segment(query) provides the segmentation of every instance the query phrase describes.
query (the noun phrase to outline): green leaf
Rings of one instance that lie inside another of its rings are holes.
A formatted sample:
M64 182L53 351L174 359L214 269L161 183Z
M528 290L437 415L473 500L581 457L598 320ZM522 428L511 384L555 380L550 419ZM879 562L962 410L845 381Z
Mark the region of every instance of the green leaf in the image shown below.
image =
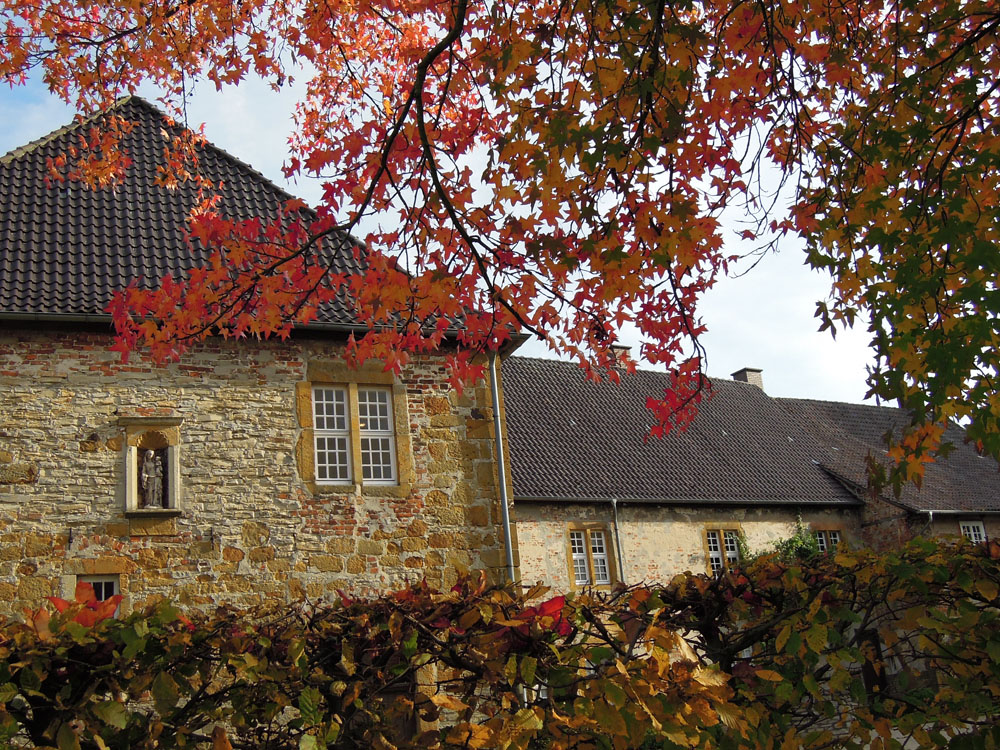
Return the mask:
M158 712L162 714L167 714L175 707L179 698L179 691L178 686L173 677L166 673L161 671L153 680L151 688L155 706Z
M18 691L15 685L8 682L0 686L0 703L5 704L12 700L17 695Z
M517 661L516 656L512 655L509 658L505 666L504 674L508 684L513 684L516 682L517 672Z
M317 750L318 746L317 739L314 735L305 734L300 737L298 746L300 750Z
M106 724L121 729L125 727L127 723L127 714L123 706L115 701L104 701L94 706L94 713Z
M521 662L520 668L522 677L525 683L530 686L534 684L537 665L537 659L530 657L524 657Z
M309 687L302 690L299 696L298 703L298 707L307 726L314 726L320 723L322 717L320 709L321 702L321 698L319 690L313 687Z
M411 630L405 639L402 643L402 649L405 656L408 659L412 658L416 653L417 649L417 634L416 630Z
M305 668L309 662L305 658L305 648L303 639L297 638L291 641L288 651L288 657L292 664L301 669Z
M605 700L615 707L620 708L624 707L627 700L627 696L625 692L620 686L613 682L607 681L603 685Z
M806 640L811 650L817 653L821 653L827 644L828 638L827 628L820 625L813 625L806 633Z
M56 738L56 743L59 750L80 750L80 745L79 738L76 733L72 730L68 723L64 723L60 725Z
M38 691L41 686L41 680L38 674L33 668L28 667L21 670L19 676L19 681L22 688L31 691Z

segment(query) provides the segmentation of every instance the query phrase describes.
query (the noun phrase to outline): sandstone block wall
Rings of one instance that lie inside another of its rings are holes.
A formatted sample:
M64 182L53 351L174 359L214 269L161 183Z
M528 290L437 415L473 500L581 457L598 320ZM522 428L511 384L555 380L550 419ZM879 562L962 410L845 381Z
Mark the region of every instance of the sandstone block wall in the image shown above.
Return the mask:
M138 357L123 365L103 333L38 331L0 332L0 610L17 613L48 595L70 595L80 575L118 575L127 609L164 596L194 607L224 601L249 605L265 599L330 598L338 589L355 593L390 589L425 576L434 586L448 586L460 569L502 569L503 557L489 391L485 383L470 385L461 396L448 385L441 356L418 356L391 382L395 409L409 434L396 435L400 466L407 470L399 486L316 487L302 448L304 428L296 397L317 373L342 372L342 344L328 340L298 338L285 342L206 342L177 363L158 368ZM136 428L160 417L178 430L179 509L146 513L126 507L126 456Z
M626 504L618 503L618 531L623 573L618 579L630 583L666 581L684 571L707 572L707 551L704 540L706 529L741 529L751 550L759 550L794 533L798 516L795 509L715 506L708 508ZM515 505L522 579L526 585L542 581L560 591L571 589L568 543L568 530L571 524L602 524L613 543L615 537L611 504L589 504L519 502ZM841 530L842 538L850 542L857 540L860 520L858 512L853 510L802 508L801 520L808 528ZM618 550L613 549L614 563L618 568Z

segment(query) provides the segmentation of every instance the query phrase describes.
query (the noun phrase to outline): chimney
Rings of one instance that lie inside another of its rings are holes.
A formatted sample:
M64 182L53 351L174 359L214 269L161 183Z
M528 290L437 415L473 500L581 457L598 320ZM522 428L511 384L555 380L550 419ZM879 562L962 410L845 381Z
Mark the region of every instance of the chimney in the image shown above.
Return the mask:
M615 360L617 366L621 364L624 356L627 356L632 346L616 343L610 345L609 349Z
M762 370L758 368L753 368L745 367L731 374L731 376L734 380L748 383L757 387L763 390Z

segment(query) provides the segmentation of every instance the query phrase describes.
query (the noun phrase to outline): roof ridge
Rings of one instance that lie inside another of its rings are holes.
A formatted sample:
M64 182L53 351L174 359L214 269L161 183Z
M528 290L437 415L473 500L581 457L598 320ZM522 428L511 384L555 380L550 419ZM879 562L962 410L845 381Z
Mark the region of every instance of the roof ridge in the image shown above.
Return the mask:
M904 411L901 407L882 404L876 404L852 402L822 399L793 397L774 396L775 400L782 401L821 404L855 407L862 407L872 409L885 409L899 411Z
M145 101L133 94L129 94L117 99L112 105L107 108L96 111L87 115L77 113L71 122L55 129L49 133L11 150L0 156L0 166L5 166L22 157L30 154L34 151L59 137L82 127L108 112L123 106L133 99Z
M130 93L115 100L113 104L105 108L86 115L77 113L71 122L58 128L43 136L11 150L0 157L0 166L6 166L18 159L30 154L39 148L64 135L85 126L111 111L119 109L131 103L143 108L162 120L171 122L177 127L194 132L188 124L181 122L138 94ZM201 136L200 148L205 151L213 151L221 157L231 162L242 170L249 172L252 177L264 183L266 187L284 196L286 200L296 200L296 196L276 183L250 164L217 145L205 136Z

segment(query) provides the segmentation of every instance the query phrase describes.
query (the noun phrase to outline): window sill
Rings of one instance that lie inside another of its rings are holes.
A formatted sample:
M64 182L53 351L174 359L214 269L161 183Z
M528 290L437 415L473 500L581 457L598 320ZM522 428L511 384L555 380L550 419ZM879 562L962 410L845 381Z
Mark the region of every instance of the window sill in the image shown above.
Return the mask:
M126 518L173 518L182 516L182 510L174 508L145 508L139 509L126 510L124 514Z
M308 485L313 494L325 496L334 495L347 495L370 497L381 497L404 498L409 496L412 491L412 485L408 483L395 485L382 485L370 484L360 485L355 483L339 484L322 484L311 482Z

